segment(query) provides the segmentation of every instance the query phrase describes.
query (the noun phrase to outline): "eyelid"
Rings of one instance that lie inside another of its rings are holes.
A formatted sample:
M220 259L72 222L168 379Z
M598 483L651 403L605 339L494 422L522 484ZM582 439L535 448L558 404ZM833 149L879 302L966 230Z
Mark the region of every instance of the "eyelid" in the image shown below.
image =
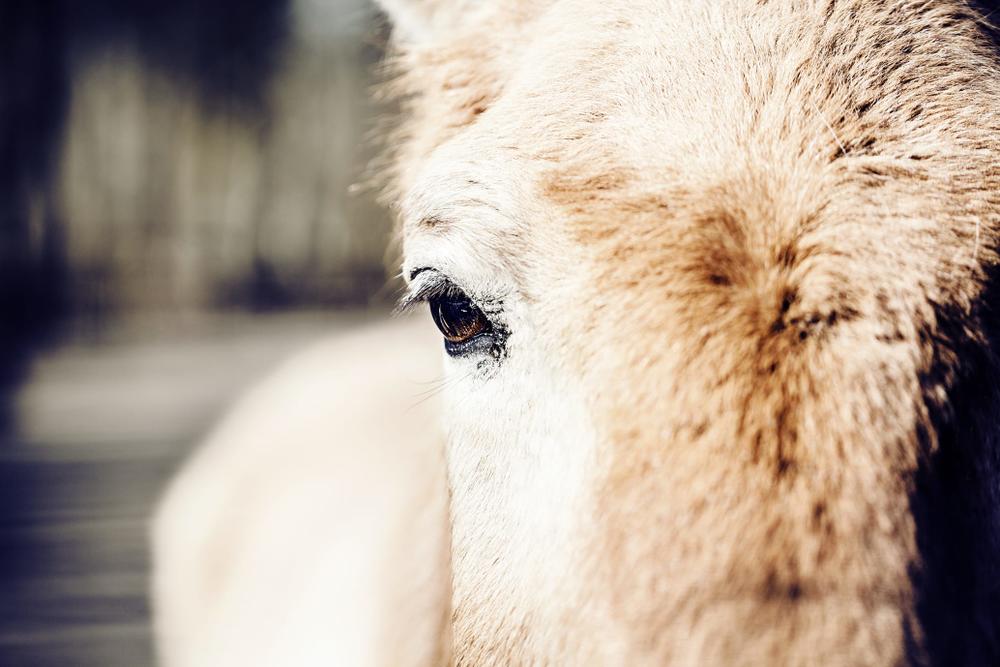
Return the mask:
M406 289L406 293L401 297L395 310L395 314L401 314L410 310L420 303L428 301L432 298L461 290L446 276L435 269L425 267L413 271L410 276L410 282Z

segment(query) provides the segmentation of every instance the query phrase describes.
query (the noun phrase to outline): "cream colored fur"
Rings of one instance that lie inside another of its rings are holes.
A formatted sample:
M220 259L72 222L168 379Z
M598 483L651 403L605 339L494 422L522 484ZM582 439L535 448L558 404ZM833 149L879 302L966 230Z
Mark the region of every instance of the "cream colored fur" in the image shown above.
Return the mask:
M362 330L323 343L293 359L249 395L235 409L173 483L160 509L154 532L154 594L159 655L164 665L219 667L258 665L290 666L365 665L377 666L432 665L446 663L449 603L447 497L436 418L438 407L428 384L439 377L432 335L412 320Z
M390 195L399 205L407 276L429 267L447 276L477 301L502 304L498 316L510 334L500 361L446 357L443 397L451 520L451 649L457 664L798 665L994 664L1000 657L1000 448L997 427L995 276L1000 212L1000 69L981 15L962 0L741 0L400 2L385 3L400 18L391 88L401 95L410 120L394 139ZM197 580L216 547L189 549L163 528L161 563L188 563L160 579L162 600L207 594L198 586L175 593L177 579ZM207 502L206 534L227 534L232 500ZM243 453L242 434L217 445L270 479L270 471ZM161 521L184 523L185 492L183 477ZM227 488L225 466L196 462L192 473ZM272 546L266 529L252 546L227 548L231 558ZM312 534L282 544L293 553L311 550ZM285 424L289 418L263 400L255 410ZM337 513L310 523L336 530ZM268 640L266 623L247 642ZM337 372L325 362L309 372Z

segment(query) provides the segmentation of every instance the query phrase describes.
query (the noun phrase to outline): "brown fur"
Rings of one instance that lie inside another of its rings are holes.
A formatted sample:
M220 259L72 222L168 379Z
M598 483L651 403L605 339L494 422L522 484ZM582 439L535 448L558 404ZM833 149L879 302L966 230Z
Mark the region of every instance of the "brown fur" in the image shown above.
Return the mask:
M558 345L556 354L583 388L598 433L601 470L580 562L588 583L566 602L565 623L548 652L532 653L532 623L512 619L483 626L483 610L456 609L456 650L460 664L582 662L597 654L628 664L785 664L890 665L905 662L985 664L998 660L997 483L992 293L1000 222L1000 78L997 57L976 11L958 0L729 0L713 4L602 3L575 10L564 3L504 7L402 51L400 89L414 96L396 176L401 192L409 191L427 157L441 148L489 145L528 174L545 216L519 230L513 253L531 268L522 278ZM537 62L524 60L573 21L585 21L606 39L560 41ZM551 75L524 83L532 67ZM586 274L585 284L563 276Z

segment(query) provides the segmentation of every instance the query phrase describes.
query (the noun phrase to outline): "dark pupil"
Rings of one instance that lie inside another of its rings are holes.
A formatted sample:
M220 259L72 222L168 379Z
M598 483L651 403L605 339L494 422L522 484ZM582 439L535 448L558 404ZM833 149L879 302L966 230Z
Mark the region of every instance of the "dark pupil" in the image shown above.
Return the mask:
M484 331L487 327L487 321L483 313L466 298L458 297L444 297L431 300L430 307L432 316L439 329L447 340L454 342L460 342L468 339Z

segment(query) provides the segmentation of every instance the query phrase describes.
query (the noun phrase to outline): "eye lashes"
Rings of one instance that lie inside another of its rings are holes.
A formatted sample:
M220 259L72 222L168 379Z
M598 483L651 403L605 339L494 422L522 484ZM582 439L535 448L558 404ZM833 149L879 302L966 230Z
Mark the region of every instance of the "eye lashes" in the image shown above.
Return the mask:
M465 294L450 279L435 270L428 268L416 269L411 275L411 284L406 294L402 296L395 310L396 315L407 312L419 304L435 298ZM417 276L428 276L417 281Z
M504 301L503 297L487 297L472 294L460 287L444 274L436 269L426 267L415 269L410 276L410 284L394 310L394 315L399 315L410 311L419 304L440 298L459 298L470 301L488 317L494 325L503 326L499 318L503 310Z

